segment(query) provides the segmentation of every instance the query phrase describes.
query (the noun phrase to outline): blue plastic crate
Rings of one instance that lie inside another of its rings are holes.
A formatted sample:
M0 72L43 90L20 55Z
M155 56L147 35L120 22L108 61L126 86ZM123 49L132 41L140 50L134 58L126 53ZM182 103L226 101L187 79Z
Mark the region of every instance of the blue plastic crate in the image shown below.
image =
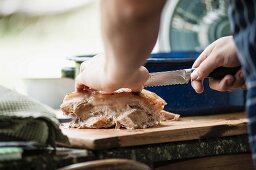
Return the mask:
M197 94L193 89L190 83L185 85L162 86L156 87L147 87L147 89L156 93L164 99L168 103L165 107L165 110L169 111L183 115L194 115L211 114L233 112L240 111L244 110L245 96L245 92L241 90L237 90L232 92L220 92L212 90L208 87L208 83L207 79L204 83L205 87L205 91L201 94ZM147 60L146 67L150 72L166 71L171 70L190 68L199 54L198 52L174 52L170 53L162 53L152 54L150 58Z

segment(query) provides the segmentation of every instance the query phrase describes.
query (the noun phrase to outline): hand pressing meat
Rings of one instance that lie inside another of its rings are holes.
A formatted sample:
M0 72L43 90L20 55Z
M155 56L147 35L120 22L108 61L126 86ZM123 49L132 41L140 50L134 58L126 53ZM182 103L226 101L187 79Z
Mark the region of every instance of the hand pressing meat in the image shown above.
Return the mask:
M124 89L123 91L119 91L111 94L103 94L98 91L90 90L79 92L73 92L65 96L61 108L64 114L70 115L74 118L72 123L70 125L71 127L82 128L108 128L112 127L119 128L123 127L127 129L145 128L154 126L158 124L163 120L177 120L179 117L179 115L164 111L163 109L166 104L164 100L154 93L143 89L140 93L133 93L129 91Z
M150 55L154 47L157 40L159 29L162 10L166 0L161 0L157 1L153 0L140 0L140 2L133 0L115 0L113 1L100 1L101 5L101 23L102 37L104 49L102 55L98 55L82 63L80 72L76 78L76 90L80 91L85 87L87 87L107 93L111 93L121 88L128 88L136 92L140 92L143 88L149 76L147 69L143 66Z

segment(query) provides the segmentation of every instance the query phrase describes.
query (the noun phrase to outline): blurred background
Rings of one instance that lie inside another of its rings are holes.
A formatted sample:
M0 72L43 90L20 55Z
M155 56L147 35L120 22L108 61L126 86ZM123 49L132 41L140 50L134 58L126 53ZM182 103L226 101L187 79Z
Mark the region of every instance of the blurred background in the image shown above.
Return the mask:
M101 38L100 21L100 11L99 0L0 0L0 84L7 87L38 99L57 109L61 101L60 101L66 93L74 90L74 79L61 78L61 70L65 67L74 67L74 62L67 59L68 57L100 53L103 51ZM173 0L167 2L161 20L161 26L157 43L152 53L164 52L183 51L200 51L209 44L218 38L226 35L230 35L230 28L227 15L227 0L193 0L192 2L185 0ZM51 93L55 97L50 97Z
M60 71L63 66L68 66L70 63L65 58L75 55L79 55L87 53L94 53L97 51L101 51L102 48L100 32L99 11L99 1L89 0L75 0L71 1L67 0L0 0L0 57L1 61L0 70L1 68L0 76L2 80L1 82L8 86L13 86L14 84L10 82L16 77L36 77L53 78L60 77ZM2 81L4 77L6 81Z
M70 79L61 78L61 68L68 67L75 65L72 61L67 60L68 57L85 54L101 52L102 48L100 31L99 2L98 0L8 0L0 0L0 84L12 89L31 96L57 109L61 101L66 93L74 90L74 81Z

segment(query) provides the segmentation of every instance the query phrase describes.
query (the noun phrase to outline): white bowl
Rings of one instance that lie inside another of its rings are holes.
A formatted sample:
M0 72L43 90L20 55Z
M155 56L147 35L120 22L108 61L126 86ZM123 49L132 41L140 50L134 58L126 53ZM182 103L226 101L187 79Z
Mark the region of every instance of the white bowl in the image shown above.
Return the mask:
M65 78L22 78L16 86L16 90L21 93L29 96L51 107L55 109L59 109L61 103L62 103L63 99L66 94L71 92L74 91L74 81L73 79Z

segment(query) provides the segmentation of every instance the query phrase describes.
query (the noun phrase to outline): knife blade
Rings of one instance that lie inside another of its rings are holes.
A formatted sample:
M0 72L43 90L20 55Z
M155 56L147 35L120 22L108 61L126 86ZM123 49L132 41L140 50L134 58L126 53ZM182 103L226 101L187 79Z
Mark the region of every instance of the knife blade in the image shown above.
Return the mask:
M191 78L191 74L195 69L196 68L191 68L189 69L185 69L170 71L159 72L151 73L149 78L146 82L144 87L162 86L170 85L185 84L189 83ZM230 74L231 75L235 75L237 71L241 69L241 66L236 66L238 67L233 67L229 68L225 67L221 67L217 68L212 72L208 75L208 78L212 78L220 80L221 79L226 75Z

